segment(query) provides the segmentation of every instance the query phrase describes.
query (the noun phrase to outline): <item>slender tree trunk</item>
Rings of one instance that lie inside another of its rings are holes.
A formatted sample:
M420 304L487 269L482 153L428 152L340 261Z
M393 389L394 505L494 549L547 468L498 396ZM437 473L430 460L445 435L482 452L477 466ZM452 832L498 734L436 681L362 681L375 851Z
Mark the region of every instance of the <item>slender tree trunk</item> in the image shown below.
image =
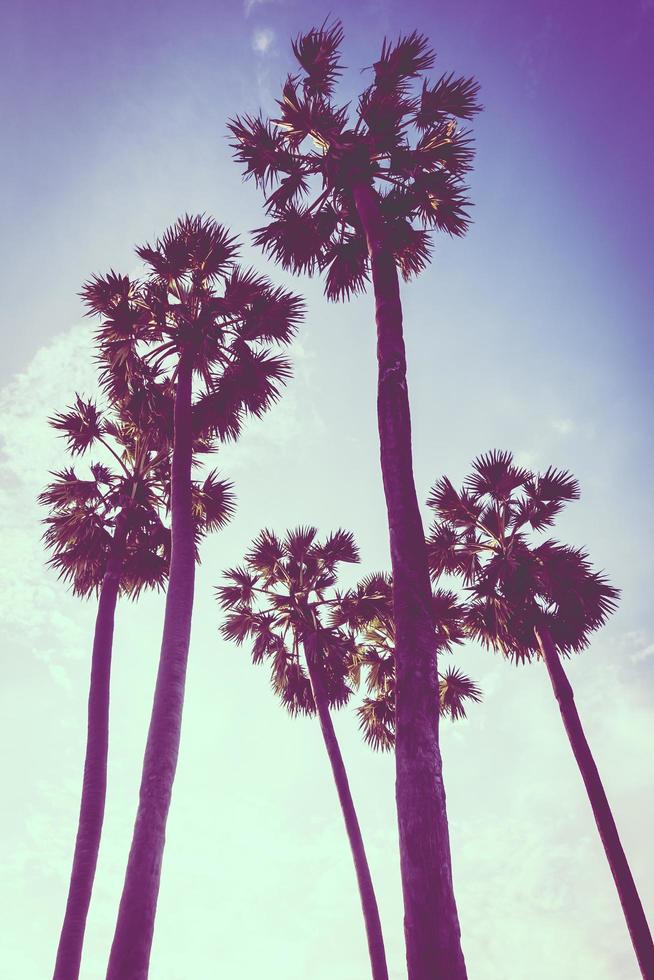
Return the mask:
M79 819L65 915L60 935L53 980L78 980L86 924L99 852L106 798L111 664L115 611L119 590L125 539L125 520L121 514L116 526L110 555L100 592L95 625L87 714L87 739Z
M413 475L410 415L398 277L393 254L387 242L378 196L371 186L361 184L354 191L357 211L366 235L371 264L376 307L378 376L377 404L381 463L389 526L396 642L397 691L396 698L396 793L405 917L404 922L409 980L465 980L467 975L460 939L460 930L453 889L450 849L438 729L439 684L426 546Z
M143 980L147 979L165 841L165 832L179 750L187 662L190 638L194 587L195 564L191 487L192 434L191 428L192 368L190 360L182 356L179 363L174 414L175 428L171 484L172 551L160 659L142 774L139 803L106 980Z
M388 980L388 976L383 937L377 902L358 820L350 789L346 770L330 714L324 682L312 642L306 641L305 646L306 659L313 696L325 745L331 766L353 858L365 924L373 980Z
M572 750L586 788L599 833L614 880L633 945L644 980L654 980L654 945L638 892L625 855L606 794L576 708L573 691L561 663L558 653L547 628L541 628L535 631L540 650L546 663L550 679Z

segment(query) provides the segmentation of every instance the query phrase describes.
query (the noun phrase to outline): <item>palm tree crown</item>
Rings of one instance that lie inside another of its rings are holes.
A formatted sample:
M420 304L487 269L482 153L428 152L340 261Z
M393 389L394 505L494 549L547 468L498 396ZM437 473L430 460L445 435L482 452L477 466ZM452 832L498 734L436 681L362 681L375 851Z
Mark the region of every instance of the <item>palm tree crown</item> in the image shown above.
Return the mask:
M344 299L365 289L370 269L367 241L352 194L355 185L366 184L379 190L381 210L392 252L405 280L424 269L431 255L431 229L462 236L469 224L464 178L472 166L473 152L469 130L461 129L458 120L470 120L480 109L477 100L479 87L474 79L445 74L432 84L424 76L436 60L427 38L416 31L393 42L384 41L379 59L373 64L374 80L361 94L352 113L332 100L341 69L339 49L345 35L340 21L300 34L292 46L300 71L287 77L279 103L279 118L242 116L229 122L236 158L266 195L266 209L272 221L255 232L255 242L286 268L298 273L325 272L325 293L330 300ZM417 80L423 83L418 93L413 89Z
M312 715L316 710L309 677L304 660L306 642L319 655L329 707L342 707L353 692L346 681L355 649L349 632L322 624L320 612L334 601L331 591L337 580L337 568L342 563L359 562L358 552L351 533L339 530L319 543L315 527L300 527L288 533L283 539L264 529L253 543L242 567L232 569L224 573L229 583L216 588L217 598L228 614L221 630L224 636L240 645L247 640L252 641L252 661L257 664L266 659L271 663L273 689L290 713Z
M196 383L193 422L194 435L228 440L237 437L245 414L261 415L279 396L280 387L291 374L288 361L271 353L270 344L289 344L303 313L303 302L296 296L274 285L265 277L235 264L239 245L223 226L204 216L184 216L153 244L136 249L146 265L146 276L139 280L113 273L91 278L82 291L89 313L104 318L97 332L103 385L112 402L120 401L130 394L146 401L153 390L158 392L157 402L146 406L150 421L158 414L171 426L178 362L183 357L191 362Z
M602 574L593 570L585 552L550 539L537 543L534 536L551 526L566 503L579 497L579 485L570 473L549 467L542 475L516 465L510 452L493 450L474 460L472 472L458 493L445 476L435 484L428 502L437 515L428 542L432 575L448 572L462 576L471 596L466 617L466 631L486 645L496 647L520 663L540 654L535 629L546 627L559 651L565 654L587 647L590 634L600 627L616 606L619 593Z
M39 496L39 502L51 509L46 519L45 544L52 553L49 562L63 580L71 583L74 595L87 596L99 592L110 557L118 526L124 525L124 541L120 575L120 591L135 600L145 587L162 588L167 577L170 554L170 530L163 520L170 508L170 433L162 442L162 432L153 424L143 428L142 406L134 414L129 400L123 400L120 412L99 409L97 403L78 396L66 412L55 414L49 422L64 435L71 455L80 457L93 449L104 453L105 462L91 462L85 479L71 466L53 474L54 479ZM193 490L196 545L205 534L226 524L235 508L232 486L213 471L201 481L194 481ZM201 452L207 448L203 440L196 440L196 449ZM153 404L158 397L150 391L149 400Z
M395 694L396 678L395 655L395 629L392 600L392 578L387 574L377 573L363 579L341 597L332 614L333 623L346 624L356 638L355 653L349 675L355 684L359 685L362 670L366 671L367 696L357 710L363 737L372 747L383 751L392 749L395 743ZM433 593L433 612L437 653L451 652L454 645L462 643L464 638L463 621L465 610L453 593L440 589ZM466 701L481 702L481 692L471 679L456 667L450 667L439 675L439 712L455 720L466 716Z

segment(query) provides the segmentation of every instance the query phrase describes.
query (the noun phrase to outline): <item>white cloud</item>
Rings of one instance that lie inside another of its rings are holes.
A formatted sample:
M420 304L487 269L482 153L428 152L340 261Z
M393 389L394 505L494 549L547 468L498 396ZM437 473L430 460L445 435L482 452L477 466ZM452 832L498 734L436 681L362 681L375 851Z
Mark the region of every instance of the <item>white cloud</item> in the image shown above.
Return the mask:
M553 419L551 423L553 429L559 434L564 436L569 434L575 430L575 423L570 419L564 418Z
M639 650L630 657L632 663L640 663L654 656L654 643L651 643Z
M244 7L245 15L247 18L250 14L257 6L276 2L276 0L244 0Z
M274 40L275 35L272 29L265 28L255 31L252 40L252 46L255 51L261 54L266 54L270 48Z

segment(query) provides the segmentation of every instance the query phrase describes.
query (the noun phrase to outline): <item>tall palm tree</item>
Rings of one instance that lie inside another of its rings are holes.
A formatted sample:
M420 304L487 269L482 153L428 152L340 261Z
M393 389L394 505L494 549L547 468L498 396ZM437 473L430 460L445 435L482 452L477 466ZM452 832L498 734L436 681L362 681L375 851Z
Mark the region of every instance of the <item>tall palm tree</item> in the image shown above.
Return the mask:
M355 866L374 980L387 980L388 976L380 918L364 845L344 763L330 713L330 708L339 708L347 702L352 692L347 683L348 670L356 647L350 632L323 625L322 614L335 600L333 592L340 563L359 561L357 548L350 532L337 531L322 542L316 541L316 528L302 527L288 533L282 540L268 530L262 531L246 556L244 566L224 573L229 583L217 588L217 596L227 615L222 630L224 636L240 645L247 640L252 643L252 659L255 664L267 659L271 663L273 688L290 714L317 715L332 771Z
M371 275L376 305L378 384L377 406L382 475L387 508L393 578L397 660L397 706L396 789L409 980L464 980L466 973L452 882L450 850L438 733L438 714L432 710L439 693L430 605L431 595L423 528L414 483L402 313L397 268L408 281L430 262L432 229L460 236L468 226L464 180L474 158L469 134L456 120L470 120L479 109L475 79L443 75L431 84L424 76L435 60L426 37L416 32L392 42L384 41L371 84L362 92L353 113L334 102L334 89L341 70L338 54L344 32L339 21L299 36L292 45L300 72L288 76L281 95L279 118L237 117L229 123L237 159L265 194L270 222L255 233L255 241L285 268L297 273L325 272L325 293L330 300L345 299L365 289ZM423 81L418 95L412 88L417 79Z
M346 624L356 637L356 652L351 662L350 677L356 685L360 684L362 671L366 672L367 695L357 710L364 740L375 749L383 751L395 749L395 699L396 695L395 656L395 628L392 603L392 581L390 575L377 573L366 577L342 596L332 615L332 623L341 625ZM441 716L455 720L466 717L466 701L481 702L481 692L472 680L456 667L449 667L439 674L439 694L438 709ZM454 645L464 642L463 626L465 610L452 592L439 589L433 593L433 614L438 652L451 652Z
M466 619L469 634L521 664L541 658L545 663L577 765L582 776L644 979L654 979L654 947L642 905L617 832L613 816L578 714L572 690L561 659L588 646L591 633L601 627L616 605L619 593L602 574L593 571L586 552L549 539L537 544L533 536L551 526L566 503L579 498L579 485L570 473L549 467L542 475L515 465L511 452L492 451L474 460L473 470L459 493L445 476L436 483L428 502L437 515L429 537L430 564L434 575L448 572L462 575L472 597Z
M235 265L238 244L225 228L206 216L184 216L153 244L136 249L148 271L137 281L114 273L89 281L84 292L90 311L104 318L97 332L105 389L112 400L122 399L142 365L172 390L173 444L171 471L171 521L172 549L160 659L144 760L138 809L108 968L108 980L144 980L148 972L168 814L178 755L193 603L196 546L191 473L194 434L216 440L236 438L246 414L262 415L277 398L289 371L288 361L271 353L270 344L288 344L302 315L302 303L295 295L274 287L267 279Z
M162 588L169 570L170 534L162 519L168 505L170 448L149 430L141 429L125 403L121 415L99 410L96 402L78 397L68 411L54 415L50 423L65 436L71 456L81 456L92 449L105 455L108 462L92 462L84 479L72 467L61 470L39 497L39 502L50 508L43 540L52 553L48 563L72 586L73 593L83 597L99 595L92 655L88 707L87 739L79 819L67 903L56 956L53 980L78 980L84 935L99 850L106 796L111 663L115 609L119 593L137 599L144 587ZM195 489L198 535L228 518L231 507L230 487L212 474Z

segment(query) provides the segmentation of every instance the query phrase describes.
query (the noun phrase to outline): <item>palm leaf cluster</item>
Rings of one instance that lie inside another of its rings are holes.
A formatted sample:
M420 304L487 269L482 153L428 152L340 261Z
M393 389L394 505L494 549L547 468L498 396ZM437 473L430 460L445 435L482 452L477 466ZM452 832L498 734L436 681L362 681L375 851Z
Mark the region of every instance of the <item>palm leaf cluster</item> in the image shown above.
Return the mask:
M104 459L90 463L84 476L72 465L53 473L53 480L40 495L39 502L51 509L45 520L44 542L51 553L49 563L78 595L86 596L99 591L109 560L118 526L122 521L124 540L120 585L122 593L136 598L144 587L161 588L166 579L170 552L170 531L163 521L167 481L166 454L161 452L161 445L134 430L126 413L122 419L110 412L102 412L95 402L78 396L66 412L54 414L49 423L65 437L71 456L80 457L93 450Z
M341 71L340 52L344 32L338 20L299 36L292 46L300 70L288 76L279 101L279 117L238 116L229 123L236 158L266 196L265 206L270 222L255 232L255 242L285 268L300 273L325 272L325 293L330 300L344 299L364 289L370 273L367 243L355 205L353 190L359 184L371 185L378 191L386 236L405 280L419 273L429 261L434 229L461 236L469 225L465 180L473 161L471 134L460 122L471 120L480 108L477 99L479 87L474 79L444 75L432 83L424 77L436 60L426 37L416 32L384 44L378 61L373 66L374 77L353 108L334 103L334 88Z
M253 663L269 662L273 689L290 714L313 715L316 710L306 663L306 657L314 657L320 666L329 707L342 707L353 692L347 681L354 650L352 638L348 631L327 625L322 620L323 609L331 604L339 565L359 561L359 554L352 535L340 529L320 542L314 527L299 527L280 538L270 530L263 530L252 544L241 567L230 569L225 574L226 583L216 589L217 599L227 615L221 629L224 637L240 645L250 643Z
M391 750L395 743L395 626L393 617L392 582L390 575L374 574L363 579L355 587L342 595L332 614L333 622L347 625L356 640L355 653L350 670L351 679L358 685L363 671L366 675L367 695L357 709L363 738L375 749ZM434 653L451 652L454 646L463 642L465 609L453 593L440 589L433 593L433 612L435 636ZM466 701L480 702L482 694L473 681L457 668L449 667L439 675L439 713L454 720L466 717Z
M461 576L471 595L465 619L467 632L486 645L501 649L506 655L520 663L539 653L534 629L546 627L559 651L567 654L587 647L590 633L600 627L615 607L620 592L611 586L604 575L593 570L585 551L548 539L538 542L538 536L551 526L566 503L579 498L579 485L570 473L549 467L542 475L517 465L509 451L491 451L474 460L472 472L458 492L445 476L436 483L427 502L436 515L429 537L430 568L435 578L444 572Z
M163 440L155 427L142 428L142 410L139 405L136 418L127 399L120 407L120 412L99 408L96 402L77 395L73 405L50 418L51 425L63 435L72 457L80 457L94 450L102 459L88 463L86 475L80 475L72 464L52 474L54 479L39 496L39 502L50 509L45 522L44 542L51 553L49 563L79 596L87 596L99 591L118 534L122 537L120 587L122 594L135 598L147 587L162 588L167 577L170 555L170 530L166 520L170 507L170 455L172 447L172 432ZM196 547L205 534L225 524L233 513L234 499L231 485L212 471L201 481L194 481L193 489ZM196 448L200 451L207 447L199 440Z
M188 215L180 219L155 242L136 249L147 271L140 280L114 273L94 277L84 286L83 295L89 314L103 318L97 332L102 387L113 404L128 398L139 402L147 426L171 427L178 362L183 358L192 363L194 380L193 430L196 437L208 440L237 438L245 415L261 416L276 399L290 374L289 361L273 353L272 347L290 343L303 313L303 302L293 294L272 284L267 278L237 265L238 241L210 217Z

